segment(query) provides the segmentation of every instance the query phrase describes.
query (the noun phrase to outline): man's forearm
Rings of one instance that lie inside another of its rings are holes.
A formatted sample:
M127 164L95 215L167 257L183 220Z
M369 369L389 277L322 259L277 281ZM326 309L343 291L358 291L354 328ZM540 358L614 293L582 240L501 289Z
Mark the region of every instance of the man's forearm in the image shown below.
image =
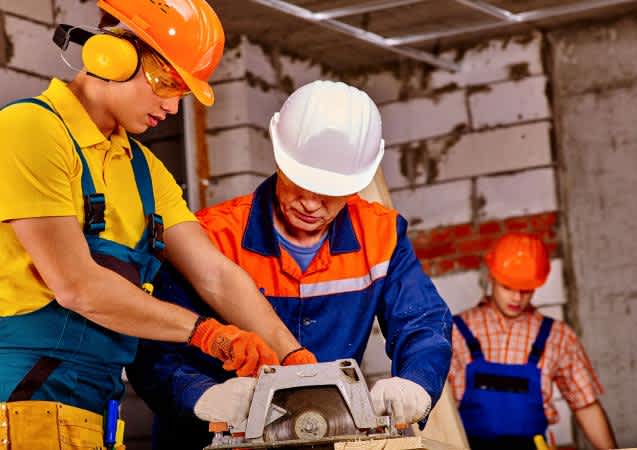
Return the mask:
M255 332L267 341L281 359L291 351L299 347L299 343L278 316L268 301L258 290L251 278L240 267L231 263L222 267L222 272L216 278L216 283L205 283L203 289L199 293L206 302L227 321L243 329Z
M118 274L97 264L91 256L88 245L75 216L62 216L13 220L11 224L19 240L29 254L38 272L59 303L63 306L110 330L133 336L169 341L184 342L189 335L196 319L195 314L179 307L156 300Z
M167 246L166 257L191 284L206 303L226 321L246 330L254 332L263 338L281 358L299 346L298 342L277 315L267 300L258 290L254 282L244 270L224 255L212 244L197 222L188 222L173 226L164 233Z
M596 449L613 449L617 447L616 441L610 424L605 412L600 403L597 401L592 404L574 411L577 421L588 439Z
M108 329L128 335L149 339L173 342L185 342L192 331L197 315L189 310L173 304L155 299L114 272L99 266L95 265L92 274L78 290L75 301L61 302L65 306L92 321Z

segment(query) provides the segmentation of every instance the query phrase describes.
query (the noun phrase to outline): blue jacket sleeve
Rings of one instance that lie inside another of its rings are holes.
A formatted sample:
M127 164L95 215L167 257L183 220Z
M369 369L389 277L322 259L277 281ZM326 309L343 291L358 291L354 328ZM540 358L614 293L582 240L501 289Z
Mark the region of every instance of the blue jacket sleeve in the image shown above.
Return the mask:
M194 405L202 394L211 386L222 382L235 375L222 369L220 361L203 353L199 349L183 344L144 340L140 340L136 360L126 368L128 379L138 395L143 399L156 414L167 416L193 416ZM155 295L160 299L172 302L202 315L213 316L213 312L199 297L193 288L171 266L164 266L155 280Z
M390 260L389 266L383 289L383 298L379 304L377 314L381 328L386 339L386 351L392 362L392 375L408 379L422 386L430 395L434 404L440 397L450 367L452 318L449 308L440 296L430 279L423 271L406 233L407 224L404 218L397 216L397 245Z

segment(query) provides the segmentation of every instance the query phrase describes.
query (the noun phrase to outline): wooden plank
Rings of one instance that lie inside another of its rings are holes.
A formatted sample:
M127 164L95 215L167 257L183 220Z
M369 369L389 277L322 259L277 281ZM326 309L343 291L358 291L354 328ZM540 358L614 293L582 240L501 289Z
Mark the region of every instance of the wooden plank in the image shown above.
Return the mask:
M423 437L448 443L460 447L469 448L468 440L461 420L458 411L457 406L447 382L445 384L442 395L430 415L425 429L421 432L417 429L415 430L416 434Z
M334 443L334 450L469 450L463 449L436 441L420 437L408 437L378 440L353 441Z
M414 431L418 436L446 443L461 448L469 448L468 441L457 408L455 400L452 395L447 382L441 397L429 417L428 422L424 430L421 433L417 426L414 426ZM374 201L392 209L393 204L380 166L371 184L360 193L361 197L369 201Z
M199 182L199 204L201 208L207 205L207 182L210 176L207 141L206 136L206 127L207 107L206 107L198 101L194 101L195 122L197 149L197 159L196 163L198 180L205 180L206 182Z

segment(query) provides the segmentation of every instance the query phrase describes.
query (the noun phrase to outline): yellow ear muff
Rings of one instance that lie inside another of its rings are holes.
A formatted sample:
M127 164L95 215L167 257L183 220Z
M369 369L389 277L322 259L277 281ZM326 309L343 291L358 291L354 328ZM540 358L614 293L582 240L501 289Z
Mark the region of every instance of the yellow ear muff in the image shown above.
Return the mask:
M82 58L84 66L89 73L103 79L113 81L126 81L132 78L137 71L139 59L137 50L133 43L123 38L107 34L100 34L90 37L84 44L82 50Z

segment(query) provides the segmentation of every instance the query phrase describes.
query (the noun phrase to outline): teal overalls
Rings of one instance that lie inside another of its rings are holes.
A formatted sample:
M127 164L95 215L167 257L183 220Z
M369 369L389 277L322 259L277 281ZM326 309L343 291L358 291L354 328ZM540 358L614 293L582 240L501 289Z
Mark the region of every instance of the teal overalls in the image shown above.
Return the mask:
M102 414L108 400L121 398L124 392L121 376L123 366L133 361L139 339L106 329L63 307L54 300L44 307L28 314L0 318L0 401L39 400L56 401ZM138 144L133 139L129 140L132 152L132 166L144 213L147 218L147 226L137 245L132 248L99 237L107 225L104 219L106 196L97 192L86 160L77 142L66 125L82 165L82 187L84 199L84 233L94 260L99 264L120 274L134 284L140 286L152 280L161 263L157 255L165 246L162 240L163 224L161 217L155 213L155 204L150 173L146 159ZM39 99L31 98L10 103L31 103L46 109L63 120L49 105Z

